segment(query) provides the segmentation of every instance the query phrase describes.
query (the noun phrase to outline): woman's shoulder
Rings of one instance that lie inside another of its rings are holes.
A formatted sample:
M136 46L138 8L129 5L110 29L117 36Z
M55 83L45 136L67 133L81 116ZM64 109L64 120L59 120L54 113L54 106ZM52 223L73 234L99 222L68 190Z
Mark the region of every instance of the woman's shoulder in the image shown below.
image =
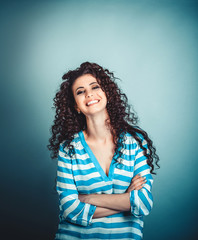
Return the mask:
M74 150L76 148L78 148L80 139L79 133L80 132L76 133L73 135L73 139L69 142L67 139L63 140L60 144L60 150L65 151L63 152L68 152L69 148L68 149L69 145L72 146L73 146Z
M134 146L135 147L137 147L139 145L139 141L136 139L139 139L143 144L146 143L146 142L142 134L137 132L135 132L135 136L131 135L133 134L129 132L122 133L123 135L123 139L125 144L130 144Z

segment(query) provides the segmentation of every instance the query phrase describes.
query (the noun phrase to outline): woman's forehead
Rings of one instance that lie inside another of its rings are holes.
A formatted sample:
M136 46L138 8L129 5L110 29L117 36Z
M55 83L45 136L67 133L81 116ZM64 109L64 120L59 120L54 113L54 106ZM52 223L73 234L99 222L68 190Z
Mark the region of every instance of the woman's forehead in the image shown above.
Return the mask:
M79 86L82 85L82 87L86 86L93 82L97 82L96 83L98 82L96 78L90 74L86 74L84 75L83 75L77 78L74 82L72 86L72 89L74 89Z

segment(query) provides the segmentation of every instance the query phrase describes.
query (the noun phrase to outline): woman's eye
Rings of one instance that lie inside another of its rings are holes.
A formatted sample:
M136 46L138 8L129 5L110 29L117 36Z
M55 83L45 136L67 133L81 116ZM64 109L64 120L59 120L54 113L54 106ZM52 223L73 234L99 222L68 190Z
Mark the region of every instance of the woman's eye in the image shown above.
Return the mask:
M99 86L94 86L93 89L95 89L99 88Z
M78 91L77 94L78 95L84 92L82 91Z
M85 92L85 90L83 91L79 91L78 90L77 95L79 95ZM93 87L91 88L93 89L97 89L101 87L97 85Z

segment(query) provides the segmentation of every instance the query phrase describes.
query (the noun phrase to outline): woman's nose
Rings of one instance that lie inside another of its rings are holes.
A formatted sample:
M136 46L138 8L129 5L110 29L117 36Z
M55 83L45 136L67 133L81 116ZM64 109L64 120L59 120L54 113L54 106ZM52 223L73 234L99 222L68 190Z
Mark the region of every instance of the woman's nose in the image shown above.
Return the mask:
M90 92L87 92L87 97L89 98L93 96L93 95L92 91L88 91Z

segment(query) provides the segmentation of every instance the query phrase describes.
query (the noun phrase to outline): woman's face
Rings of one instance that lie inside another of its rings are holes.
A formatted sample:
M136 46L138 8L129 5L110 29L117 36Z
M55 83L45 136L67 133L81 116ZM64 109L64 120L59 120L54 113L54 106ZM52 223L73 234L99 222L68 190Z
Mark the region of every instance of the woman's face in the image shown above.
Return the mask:
M72 86L72 90L76 105L75 107L78 112L81 111L84 115L89 116L102 111L106 110L107 100L105 92L102 90L95 77L94 77L90 74L85 74L85 75L78 77L74 82Z

